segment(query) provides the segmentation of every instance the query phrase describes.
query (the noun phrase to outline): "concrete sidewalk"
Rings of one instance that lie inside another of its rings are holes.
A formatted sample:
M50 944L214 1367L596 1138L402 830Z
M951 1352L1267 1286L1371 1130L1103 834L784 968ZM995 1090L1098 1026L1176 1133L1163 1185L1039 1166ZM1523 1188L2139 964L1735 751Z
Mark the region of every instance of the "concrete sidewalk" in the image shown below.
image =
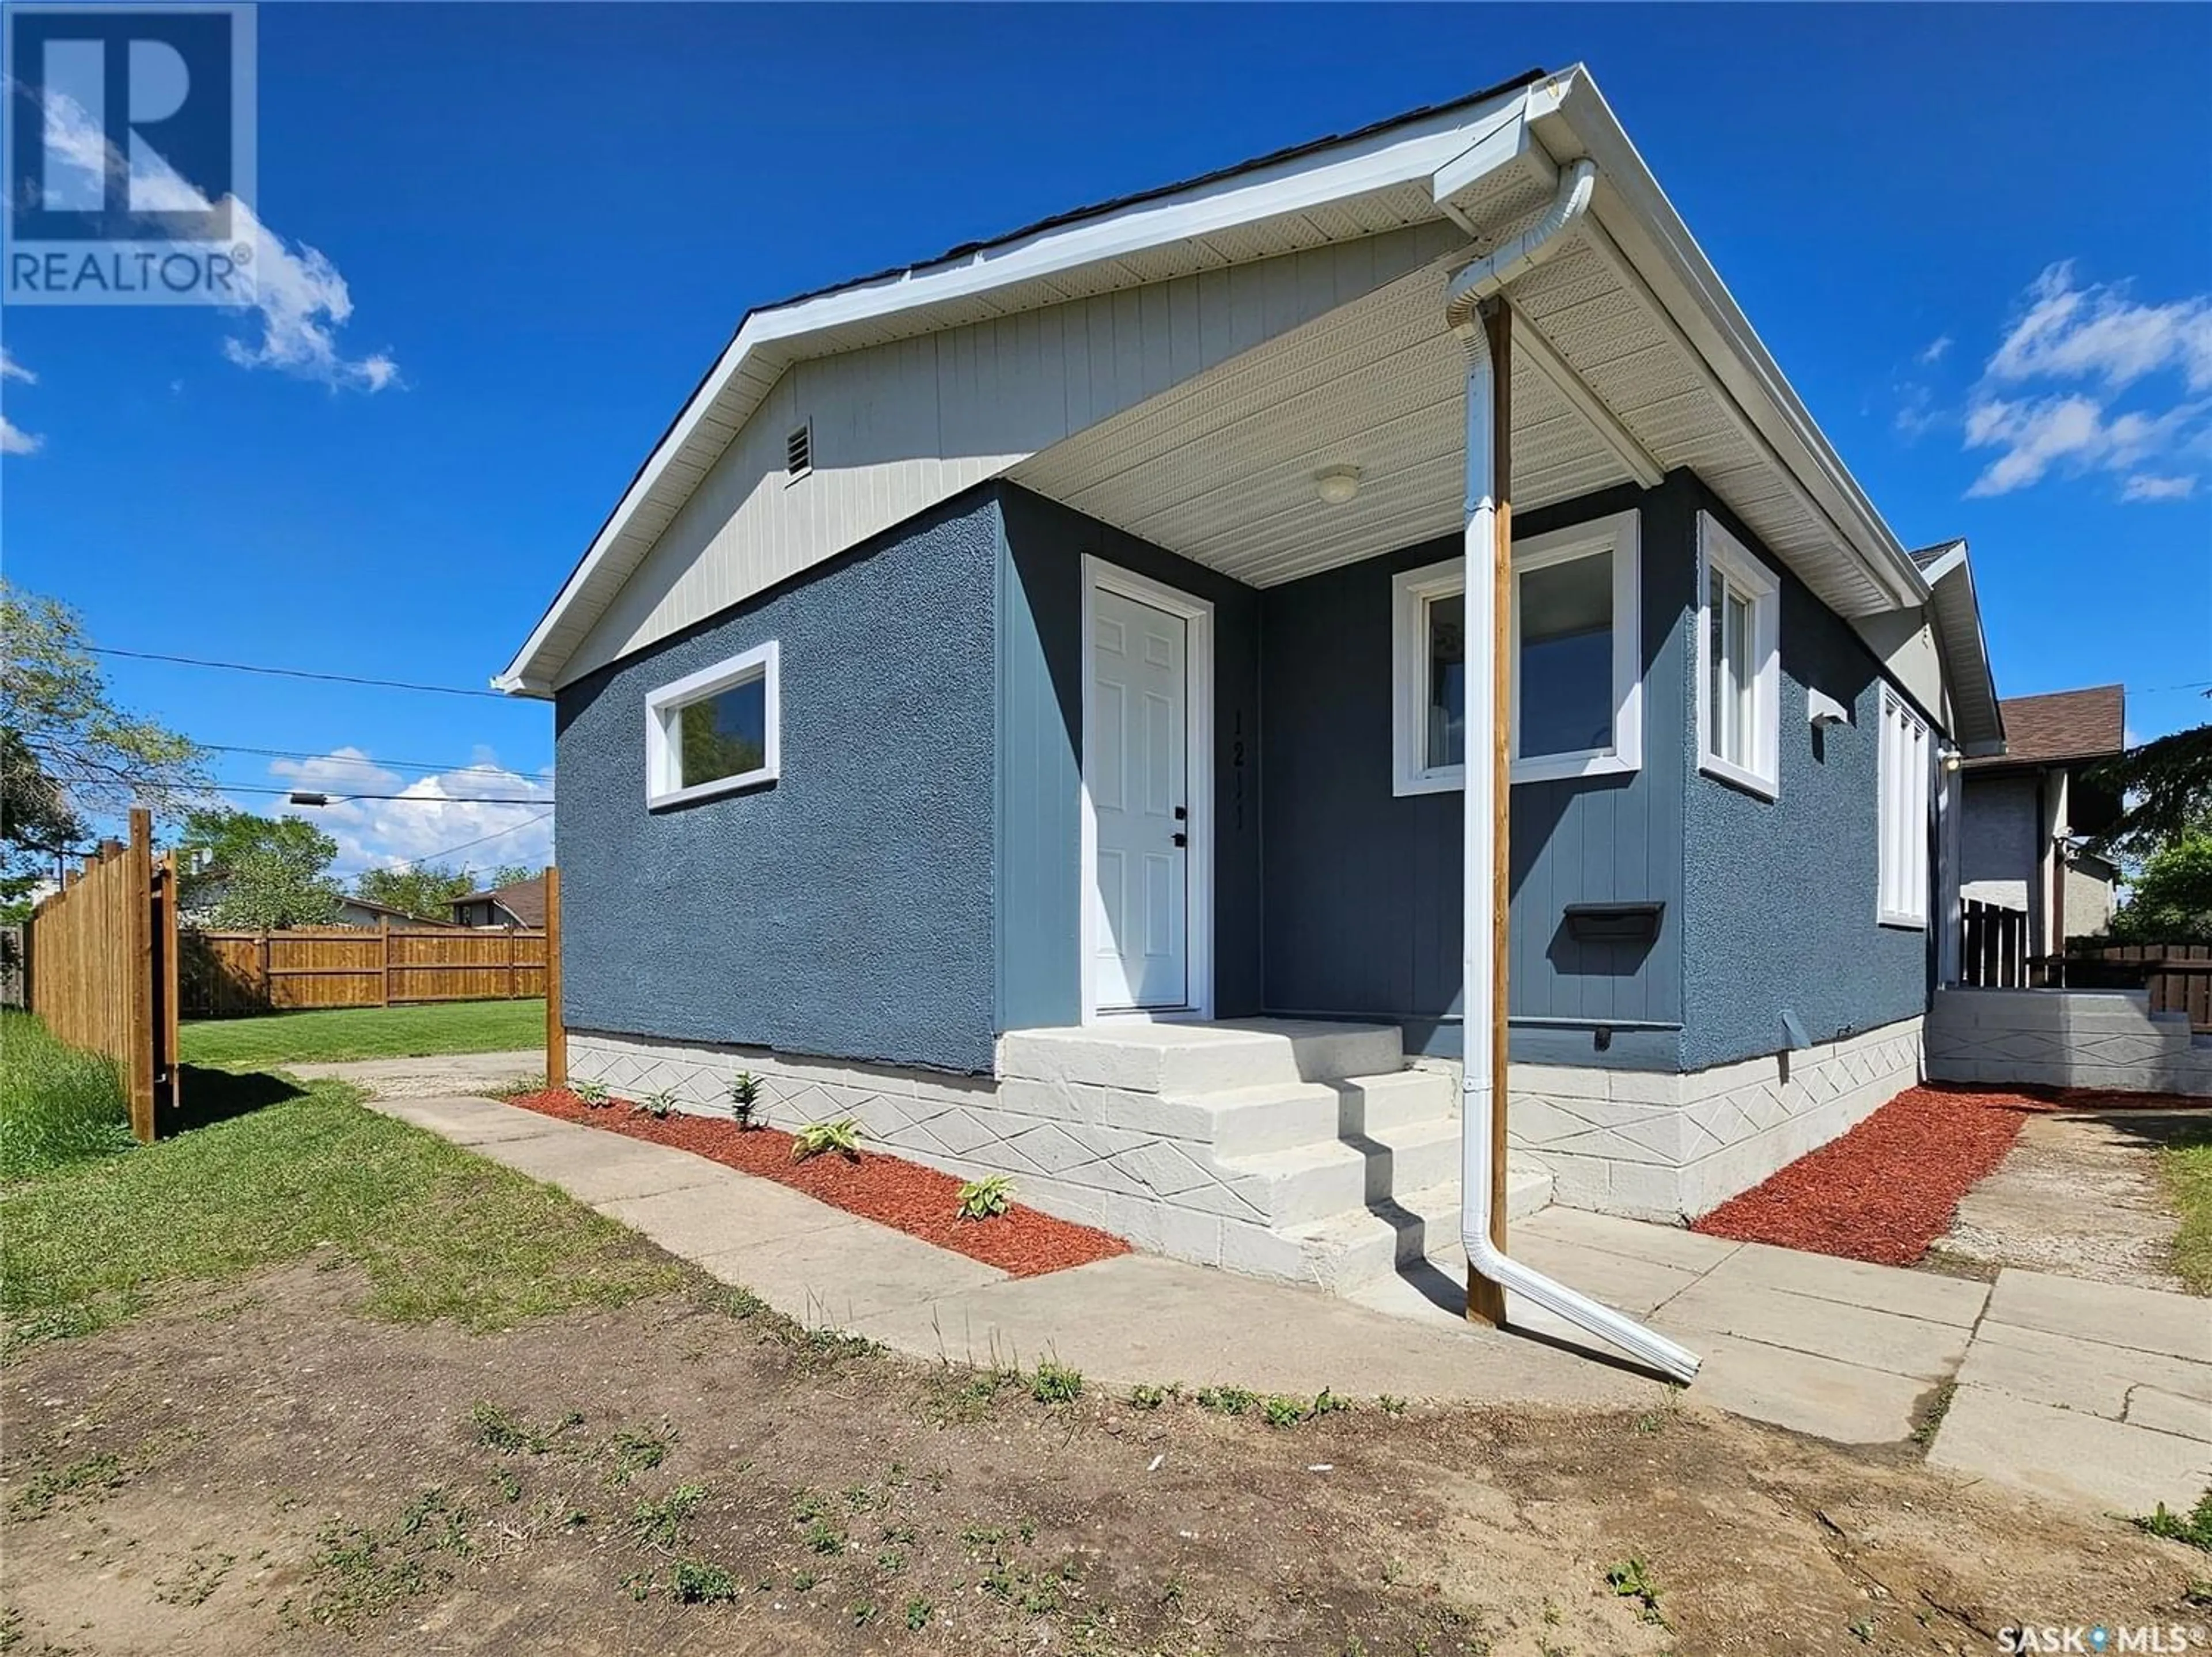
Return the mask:
M809 1325L835 1324L924 1358L1029 1363L1051 1355L1104 1383L1231 1383L1260 1391L1399 1395L1447 1401L1650 1407L1669 1390L1540 1309L1516 1304L1510 1332L1468 1326L1460 1314L1465 1265L1455 1251L1413 1265L1352 1300L1139 1254L1024 1280L703 1158L479 1098L379 1098L373 1105L560 1188ZM1691 1399L1843 1443L1905 1442L1948 1399L1930 1460L2091 1508L2142 1513L2158 1502L2185 1509L2212 1480L2212 1304L2196 1299L2007 1269L1992 1284L1705 1237L1679 1229L1554 1208L1514 1227L1513 1251L1533 1266L1671 1332L1705 1359Z

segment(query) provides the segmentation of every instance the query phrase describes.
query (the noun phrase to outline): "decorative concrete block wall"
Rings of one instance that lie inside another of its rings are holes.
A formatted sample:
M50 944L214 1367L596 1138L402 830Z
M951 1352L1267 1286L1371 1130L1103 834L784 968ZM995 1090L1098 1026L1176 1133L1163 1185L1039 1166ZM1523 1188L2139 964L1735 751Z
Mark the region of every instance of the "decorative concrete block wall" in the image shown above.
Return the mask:
M1513 1150L1553 1172L1554 1200L1569 1206L1668 1222L1696 1217L1838 1136L1921 1078L1922 1023L1917 1017L1827 1044L1683 1074L1515 1065L1509 1126Z
M2212 1096L2212 1045L2195 1041L2185 1014L2151 1014L2142 992L1952 988L1937 992L1928 1023L1929 1072L1936 1078L1972 1083L2081 1088Z

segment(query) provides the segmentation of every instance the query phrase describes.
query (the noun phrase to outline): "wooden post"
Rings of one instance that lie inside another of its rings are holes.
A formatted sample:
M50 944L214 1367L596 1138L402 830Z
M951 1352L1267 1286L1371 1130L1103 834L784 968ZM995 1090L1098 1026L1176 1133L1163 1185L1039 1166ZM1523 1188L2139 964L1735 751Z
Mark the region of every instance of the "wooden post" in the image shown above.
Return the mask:
M389 915L380 914L380 1006L388 1008L391 1005L392 936Z
M131 1131L140 1143L150 1143L155 1137L155 1016L154 976L157 965L154 952L152 828L149 810L134 806L128 813L130 836L123 893L127 906L128 945L125 993L130 1046L125 1072Z
M182 1101L179 1031L181 998L179 917L180 886L175 852L164 853L158 877L161 896L155 943L161 959L161 1004L159 1061L167 1080L158 1104L167 1111L173 1125Z
M1486 760L1492 774L1492 1005L1488 1009L1462 1008L1463 1020L1488 1017L1491 1029L1491 1241L1503 1253L1507 1246L1509 1044L1510 736L1513 645L1510 501L1511 361L1510 310L1501 298L1486 303L1481 318L1492 357L1494 524L1492 552L1492 728L1480 733L1469 725L1464 738L1465 763L1470 768ZM1504 1327L1507 1314L1504 1287L1469 1269L1466 1311L1468 1320ZM1486 756L1474 751L1478 740L1487 747Z
M562 1003L562 907L558 867L548 865L544 876L545 920L544 983L546 1005L546 1079L549 1089L567 1086L566 1045Z
M515 929L511 924L505 929L503 998L516 998L515 962Z
M270 1011L272 1005L271 946L268 928L263 927L258 932L257 950L258 976L258 992L262 1011Z

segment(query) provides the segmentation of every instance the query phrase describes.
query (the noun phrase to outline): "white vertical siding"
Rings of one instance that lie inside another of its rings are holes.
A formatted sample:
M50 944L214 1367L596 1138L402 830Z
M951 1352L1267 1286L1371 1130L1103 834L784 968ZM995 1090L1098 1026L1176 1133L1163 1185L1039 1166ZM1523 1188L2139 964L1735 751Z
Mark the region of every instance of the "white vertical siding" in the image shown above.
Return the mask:
M1419 267L1464 243L1455 228L1428 224L1036 309L805 361L791 367L712 465L561 672L564 683L775 585L1104 419ZM813 421L813 472L787 484L784 444L788 431L803 419Z

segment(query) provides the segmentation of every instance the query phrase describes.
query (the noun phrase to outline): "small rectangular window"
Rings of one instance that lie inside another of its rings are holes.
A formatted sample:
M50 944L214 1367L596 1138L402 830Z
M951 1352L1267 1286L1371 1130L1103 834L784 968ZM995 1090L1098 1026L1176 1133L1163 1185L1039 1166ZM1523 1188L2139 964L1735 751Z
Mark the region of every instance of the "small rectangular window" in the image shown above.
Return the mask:
M774 640L653 691L647 702L647 798L650 807L664 806L775 781L779 774L779 646Z
M1895 690L1883 687L1878 748L1879 874L1878 921L1884 925L1925 928L1929 907L1929 835L1931 738L1928 726Z
M1641 765L1638 516L1629 513L1516 542L1514 550L1510 724L1513 780L1545 780L1635 770ZM1402 795L1462 788L1467 749L1467 615L1462 560L1402 573L1394 580L1394 792Z
M1698 518L1700 555L1698 711L1700 769L1771 798L1779 795L1779 579L1707 513Z

